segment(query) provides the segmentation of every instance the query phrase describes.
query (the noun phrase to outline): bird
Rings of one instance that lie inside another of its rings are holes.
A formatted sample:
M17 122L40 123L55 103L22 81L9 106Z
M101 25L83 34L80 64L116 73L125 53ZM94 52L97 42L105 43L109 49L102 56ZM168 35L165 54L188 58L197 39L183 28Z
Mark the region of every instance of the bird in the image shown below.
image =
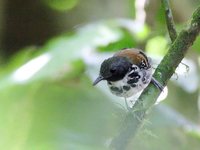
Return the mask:
M124 97L125 99L126 106L128 107L127 98L132 96L140 92L147 87L149 83L153 83L158 89L162 91L164 87L152 76L152 63L151 58L146 55L142 50L135 48L126 48L117 52L111 57L103 61L100 67L99 75L93 83L93 86L97 85L100 81L105 80L107 81L107 84L112 94L113 94L120 97Z

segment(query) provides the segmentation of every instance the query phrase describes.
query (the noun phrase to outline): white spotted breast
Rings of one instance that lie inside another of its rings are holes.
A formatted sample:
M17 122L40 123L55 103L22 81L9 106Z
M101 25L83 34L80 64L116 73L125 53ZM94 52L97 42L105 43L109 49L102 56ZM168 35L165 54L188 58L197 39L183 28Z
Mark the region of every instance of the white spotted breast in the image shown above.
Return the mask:
M108 86L112 94L117 95L115 96L126 97L124 98L130 97L135 94L141 91L145 88L146 88L149 83L150 83L152 75L152 69L150 68L146 70L142 69L140 69L137 65L133 65L132 67L133 69L128 72L123 79L118 81L112 82L108 81Z

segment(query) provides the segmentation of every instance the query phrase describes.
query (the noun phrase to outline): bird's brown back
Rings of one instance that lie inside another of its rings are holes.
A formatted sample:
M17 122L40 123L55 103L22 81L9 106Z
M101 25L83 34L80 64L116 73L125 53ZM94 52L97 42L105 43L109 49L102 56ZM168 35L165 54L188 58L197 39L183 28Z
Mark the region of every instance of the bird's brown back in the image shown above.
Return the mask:
M147 66L149 66L148 58L147 57L142 50L131 48L129 49L124 49L118 52L114 55L114 57L116 56L127 57L131 62L132 63L138 65L143 61L146 65Z

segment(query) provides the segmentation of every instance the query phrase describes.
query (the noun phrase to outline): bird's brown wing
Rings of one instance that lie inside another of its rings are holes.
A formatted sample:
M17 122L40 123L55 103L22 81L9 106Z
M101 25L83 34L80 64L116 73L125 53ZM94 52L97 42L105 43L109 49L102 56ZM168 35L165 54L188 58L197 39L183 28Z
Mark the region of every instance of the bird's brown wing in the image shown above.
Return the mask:
M151 66L150 65L147 57L142 50L131 48L129 49L124 49L118 52L114 55L114 57L116 56L127 57L131 62L132 63L138 65L140 65L141 62L144 62L147 67Z

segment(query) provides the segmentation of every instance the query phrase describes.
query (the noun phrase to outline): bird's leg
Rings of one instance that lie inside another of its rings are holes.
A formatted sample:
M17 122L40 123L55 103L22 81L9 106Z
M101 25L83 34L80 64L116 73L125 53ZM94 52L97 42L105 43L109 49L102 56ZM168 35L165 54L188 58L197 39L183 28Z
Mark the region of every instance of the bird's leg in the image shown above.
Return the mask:
M162 90L163 92L164 86L159 83L153 76L151 79L151 83L153 83L161 92Z
M127 100L125 96L124 98L126 107L128 111L131 111L131 106L130 108Z
M134 100L130 100L130 101L132 105L131 109L133 107L136 101L136 99L132 99Z

